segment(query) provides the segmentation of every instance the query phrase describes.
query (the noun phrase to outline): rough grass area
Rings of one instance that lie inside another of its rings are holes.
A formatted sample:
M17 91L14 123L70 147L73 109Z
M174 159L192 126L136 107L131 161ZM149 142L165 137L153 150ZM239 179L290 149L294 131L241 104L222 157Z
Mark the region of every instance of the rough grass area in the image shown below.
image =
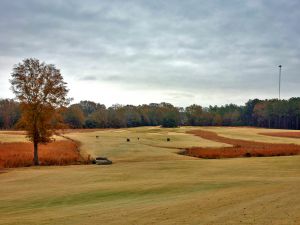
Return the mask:
M259 142L249 141L234 139L229 138L220 136L216 133L211 131L197 130L195 131L190 131L188 132L196 135L196 136L213 141L225 143L233 146L231 147L223 147L219 148L213 147L214 148L195 147L187 149L186 152L187 155L195 157L211 159L216 158L223 158L246 157L257 157L280 156L284 156L295 155L300 154L300 146L293 144L275 144Z
M275 144L273 143L280 144L295 144L300 145L300 138L289 138L273 136L262 135L261 133L275 133L282 132L286 133L293 132L298 132L294 130L290 130L268 129L262 128L240 127L198 127L198 131L200 129L202 130L215 132L220 136L229 138L234 139L249 141L268 143ZM193 130L197 130L196 126Z
M64 165L75 164L83 160L79 153L77 147L77 143L70 141L56 141L58 142L53 142L46 145L39 145L39 158L41 165ZM5 168L21 167L32 166L33 164L33 144L25 142L20 142L18 143L0 143L0 167Z

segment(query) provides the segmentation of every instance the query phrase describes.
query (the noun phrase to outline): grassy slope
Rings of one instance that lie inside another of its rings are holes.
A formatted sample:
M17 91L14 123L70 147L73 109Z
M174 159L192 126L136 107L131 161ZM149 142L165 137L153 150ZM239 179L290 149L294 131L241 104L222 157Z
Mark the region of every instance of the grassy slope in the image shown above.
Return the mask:
M11 170L7 173L0 174L0 224L143 224L288 224L299 224L300 218L300 157L245 158L241 159L211 160L202 160L173 154L178 150L170 148L158 148L152 146L183 147L188 147L196 145L212 145L216 143L181 134L186 129L162 130L155 128L139 128L135 129L100 131L93 133L70 134L68 135L83 142L82 148L88 153L95 155L107 155L117 162L111 166L79 166L28 168ZM229 135L236 130L229 128L225 134ZM243 132L248 133L249 129L239 129L240 136ZM166 135L172 138L170 144L165 141ZM133 141L137 136L141 137L140 142ZM128 136L132 139L130 143L125 142ZM100 138L96 140L95 136L99 134Z
M29 142L29 141L26 137L26 136L25 132L19 131L0 131L0 143L3 142L3 143L20 142ZM54 136L55 140L65 140L65 139L59 136Z
M6 132L0 131L0 143L2 142L6 143L7 142L30 142L26 139L26 135L22 132L18 132L12 131L14 132L4 131Z
M292 143L300 145L300 139L298 138L273 137L271 136L263 135L259 134L265 132L269 133L288 132L299 132L300 134L300 131L290 130L268 129L258 128L228 127L206 127L204 128L200 128L205 130L217 132L219 135L230 138L233 138L245 140L262 142L273 143L281 143L292 144Z
M165 160L181 159L185 157L173 153L178 152L180 148L203 146L213 146L220 147L229 145L206 140L186 133L185 132L188 128L162 129L155 127L144 127L140 128L120 129L81 133L83 132L67 134L67 136L82 143L81 150L86 154L90 154L93 156L106 156L117 162L124 161L129 161L133 162L142 161ZM170 138L171 142L166 142L167 138ZM126 142L128 137L131 142ZM95 137L99 135L99 139Z

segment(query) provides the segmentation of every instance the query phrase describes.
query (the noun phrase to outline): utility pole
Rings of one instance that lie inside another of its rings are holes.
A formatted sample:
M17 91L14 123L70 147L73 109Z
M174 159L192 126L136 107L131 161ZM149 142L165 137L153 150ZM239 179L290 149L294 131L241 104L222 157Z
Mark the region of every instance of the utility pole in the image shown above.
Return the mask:
M279 101L281 97L281 71L282 65L277 66L279 67Z

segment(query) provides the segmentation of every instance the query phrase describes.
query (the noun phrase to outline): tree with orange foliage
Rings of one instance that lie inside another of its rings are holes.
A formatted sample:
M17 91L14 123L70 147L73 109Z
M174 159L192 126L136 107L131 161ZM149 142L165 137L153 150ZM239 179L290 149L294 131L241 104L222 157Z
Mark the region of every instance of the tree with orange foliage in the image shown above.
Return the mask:
M20 103L22 115L19 123L27 132L27 136L34 146L34 164L39 166L38 151L38 143L47 143L51 141L51 138L58 126L57 118L59 109L63 108L69 104L71 99L67 98L68 90L60 72L54 65L41 62L37 59L29 58L14 66L12 74L12 78L10 81L13 93L15 94L17 99Z

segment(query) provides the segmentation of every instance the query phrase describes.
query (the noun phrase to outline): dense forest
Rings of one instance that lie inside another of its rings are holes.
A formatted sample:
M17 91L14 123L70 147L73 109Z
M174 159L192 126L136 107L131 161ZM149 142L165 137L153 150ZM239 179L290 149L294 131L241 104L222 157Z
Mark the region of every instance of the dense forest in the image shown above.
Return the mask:
M249 100L244 106L240 106L232 104L221 106L215 106L203 107L199 105L192 105L185 108L180 107L176 107L168 103L158 103L145 104L137 106L129 105L121 105L117 104L107 108L105 105L89 101L82 101L77 104L73 104L63 110L63 121L71 128L115 128L145 126L153 126L174 127L182 125L193 126L250 126L271 128L300 129L300 98L292 98L288 100L280 100L276 99L266 100L258 100L260 99ZM0 102L0 129L14 129L18 128L17 123L21 115L18 102L10 99L2 99Z

